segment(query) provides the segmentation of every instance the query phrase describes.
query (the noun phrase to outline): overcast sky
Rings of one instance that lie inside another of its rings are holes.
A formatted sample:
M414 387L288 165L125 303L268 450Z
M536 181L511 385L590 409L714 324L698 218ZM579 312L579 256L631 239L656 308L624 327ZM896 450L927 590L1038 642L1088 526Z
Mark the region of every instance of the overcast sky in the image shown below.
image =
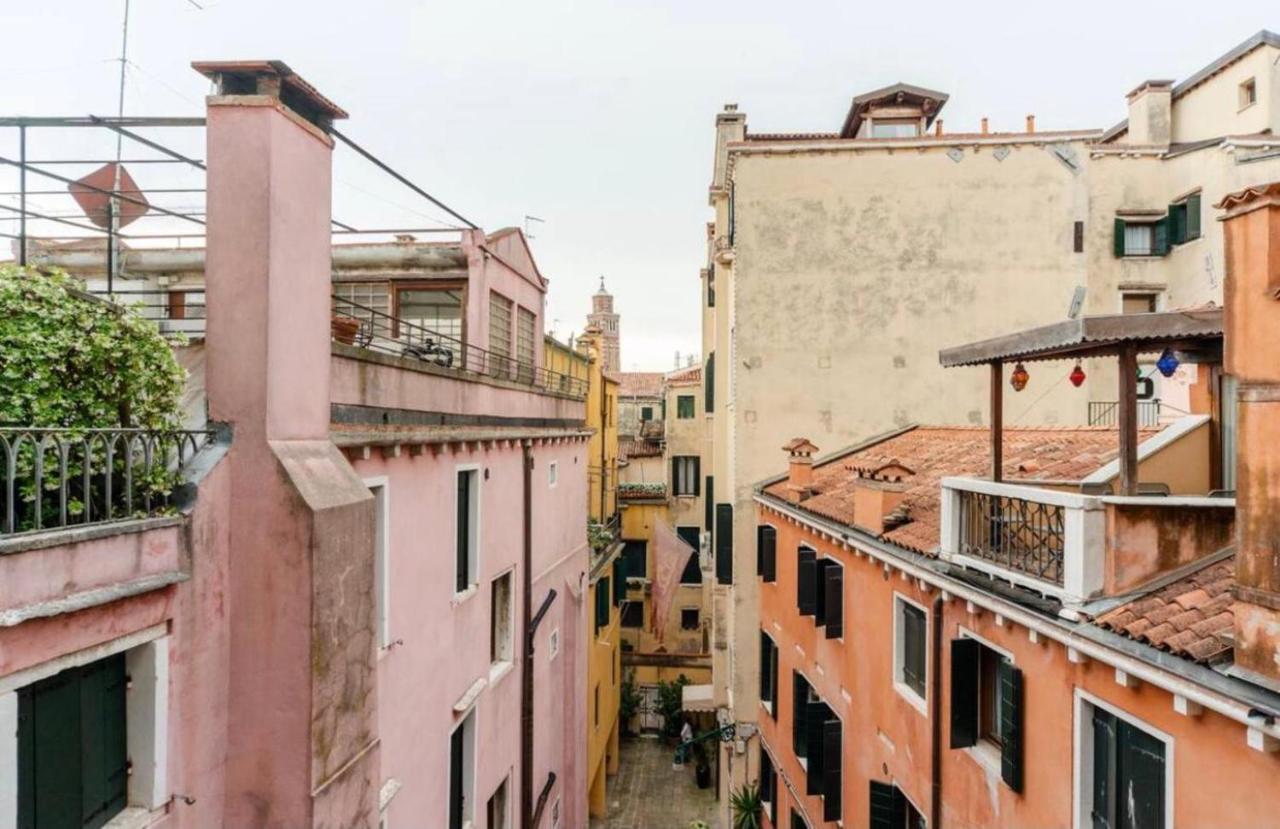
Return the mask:
M995 130L1019 128L1029 112L1043 130L1110 126L1125 115L1124 93L1145 78L1184 77L1262 28L1280 29L1277 0L1227 3L905 3L666 0L659 2L410 2L406 0L132 0L126 115L200 115L209 84L188 67L196 59L281 58L352 115L341 129L485 229L522 224L527 214L546 220L533 226L535 256L551 283L547 323L561 336L580 331L599 277L603 275L621 313L623 369L668 370L676 353L698 349L698 272L703 260L714 116L725 102L737 102L755 132L838 129L852 95L901 80L950 93L944 117L949 130L974 129L985 114ZM5 54L0 115L114 114L123 0L4 0L0 15ZM423 223L440 213L348 156L337 160L334 216L355 225ZM44 131L32 139L31 157L69 151ZM154 168L134 171L143 188L160 186ZM200 139L165 138L200 155ZM13 136L0 134L2 152L13 153Z

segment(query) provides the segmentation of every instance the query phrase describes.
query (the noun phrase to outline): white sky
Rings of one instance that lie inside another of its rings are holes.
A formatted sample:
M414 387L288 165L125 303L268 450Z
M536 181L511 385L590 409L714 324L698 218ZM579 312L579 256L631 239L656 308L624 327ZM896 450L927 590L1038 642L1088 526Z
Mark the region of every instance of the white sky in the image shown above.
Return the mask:
M1105 127L1125 116L1124 93L1145 78L1184 77L1262 28L1280 29L1276 0L1235 2L899 3L664 0L643 3L360 0L194 0L132 0L126 115L200 115L207 83L187 66L192 59L280 58L353 115L340 129L487 230L522 222L527 213L547 220L534 228L534 252L551 285L547 321L561 337L580 330L599 276L604 275L621 315L624 370L666 370L675 354L698 349L698 272L703 262L714 116L725 101L738 102L754 131L836 130L852 95L900 80L950 93L944 116L948 130L973 129L988 114L993 130L1020 128L1025 114L1035 113L1039 129ZM4 0L0 13L5 59L0 74L0 115L114 114L123 0ZM334 216L357 226L424 222L387 201L433 215L436 211L365 165L339 157ZM44 131L29 140L29 158L72 151ZM154 168L133 170L143 188L172 185ZM170 135L161 139L202 157L201 143ZM0 154L14 154L14 137L0 134Z

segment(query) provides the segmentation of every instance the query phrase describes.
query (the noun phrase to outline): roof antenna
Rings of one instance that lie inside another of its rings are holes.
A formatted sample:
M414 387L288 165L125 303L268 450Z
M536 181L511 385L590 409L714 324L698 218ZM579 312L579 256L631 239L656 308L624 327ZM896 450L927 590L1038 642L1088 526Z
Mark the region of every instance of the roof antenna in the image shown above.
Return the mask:
M545 223L544 219L534 216L526 214L524 217L524 234L527 240L532 240L536 237L532 234L530 222Z

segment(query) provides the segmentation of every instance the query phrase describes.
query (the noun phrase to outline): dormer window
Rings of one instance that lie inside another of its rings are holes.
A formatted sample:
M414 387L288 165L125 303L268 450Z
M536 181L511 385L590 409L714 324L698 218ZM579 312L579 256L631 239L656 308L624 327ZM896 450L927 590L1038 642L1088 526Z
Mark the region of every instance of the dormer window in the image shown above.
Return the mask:
M876 138L908 138L920 136L920 119L916 118L908 119L873 119L871 137Z
M1242 110L1247 108L1256 103L1257 99L1256 78L1250 78L1239 85L1239 109Z

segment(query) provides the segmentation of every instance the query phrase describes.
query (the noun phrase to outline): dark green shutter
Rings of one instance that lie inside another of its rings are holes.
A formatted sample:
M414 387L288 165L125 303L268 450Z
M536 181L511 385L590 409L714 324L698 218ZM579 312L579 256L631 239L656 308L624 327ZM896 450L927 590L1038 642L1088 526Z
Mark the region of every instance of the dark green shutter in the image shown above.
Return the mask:
M779 652L775 643L771 650L771 659L768 667L771 677L771 695L770 699L771 707L771 716L776 721L778 717L779 681Z
M693 471L692 475L693 483L693 490L691 494L696 497L700 494L701 473L700 470L700 456L691 456L690 460L693 466Z
M815 561L815 567L813 579L815 626L825 626L827 615L826 607L826 592L825 588L826 574L829 567L834 566L834 562L828 558L820 558Z
M1201 194L1197 193L1188 197L1186 204L1186 240L1192 240L1201 237Z
M722 584L732 584L733 580L733 506L729 504L716 504L715 549L716 553L715 558L717 581Z
M595 624L596 634L602 628L608 626L611 606L610 601L610 580L608 576L602 576L597 580L595 599Z
M762 747L760 752L761 776L760 789L762 793L762 798L769 803L769 817L771 822L776 827L778 805L777 776L771 757Z
M704 409L706 413L714 413L714 384L715 354L713 351L709 356L705 365L704 388Z
M1014 792L1021 792L1023 787L1023 683L1021 670L1006 662L1001 662L999 669L999 679L1002 697L999 715L1003 742L1001 764L1002 779Z
M776 529L769 525L759 525L757 536L757 574L762 577L764 582L776 582Z
M820 795L823 789L824 757L824 725L828 718L829 712L828 706L821 702L809 703L806 713L805 725L806 729L807 765L806 772L805 793L809 795Z
M825 592L826 618L826 631L825 635L827 639L837 639L843 637L843 567L833 563L826 569Z
M816 558L816 552L802 547L798 550L797 561L797 607L800 614L811 616L815 614L816 607L815 586Z
M464 720L464 724L455 729L450 738L449 816L449 829L463 829L463 819L464 733L466 726Z
M950 745L952 749L964 748L976 745L978 736L979 698L979 682L981 645L975 640L968 638L959 638L951 641L950 654L951 693L950 708Z
M769 682L770 677L767 667L771 658L770 653L772 645L771 639L761 630L760 635L759 662L759 696L762 701L767 701L770 695Z
M670 462L670 493L677 496L683 494L680 487L679 476L679 457L672 456Z
M620 558L616 558L613 563L613 603L620 606L626 598L627 585L624 561Z
M1186 202L1170 205L1168 215L1170 227L1170 245L1183 244L1187 239L1187 207Z
M793 671L792 726L793 750L797 758L806 758L807 733L805 723L808 704L808 681L797 671Z
M456 514L456 556L455 565L456 569L455 592L464 592L470 585L468 569L469 563L469 527L470 473L465 471L457 473Z
M1132 801L1135 814L1141 815L1141 826L1161 827L1165 825L1164 815L1165 751L1164 744L1158 739L1123 721L1118 722L1118 765L1124 781L1122 789Z
M1092 720L1093 736L1092 824L1095 829L1115 829L1116 757L1116 719L1103 709L1094 707Z
M1153 224L1153 247L1152 254L1158 256L1163 256L1168 254L1170 249L1171 223L1170 217L1167 215Z
M842 820L842 725L840 720L832 718L825 721L823 731L824 759L823 782L823 819L828 822Z
M1121 257L1125 256L1125 221L1117 217L1114 221L1113 252L1115 257Z
M870 784L869 809L869 829L903 829L906 823L905 806L902 795L892 783L883 783L872 780Z
M714 495L714 481L713 476L709 475L705 477L704 512L704 530L709 533L713 533Z

